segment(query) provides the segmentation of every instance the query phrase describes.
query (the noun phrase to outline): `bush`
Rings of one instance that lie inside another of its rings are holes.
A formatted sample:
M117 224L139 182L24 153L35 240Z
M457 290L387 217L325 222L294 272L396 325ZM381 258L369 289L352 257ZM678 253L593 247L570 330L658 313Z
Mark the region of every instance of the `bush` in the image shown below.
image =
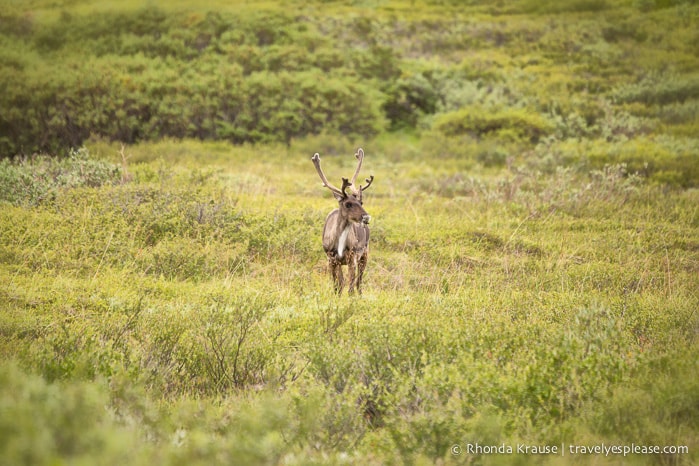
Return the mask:
M0 201L5 201L17 205L35 205L55 199L59 190L80 187L98 187L103 185L114 184L122 181L122 174L121 167L107 162L91 159L87 150L83 148L78 150L72 150L67 158L54 158L46 156L38 156L31 159L25 159L15 162L5 159L0 159Z
M137 456L146 452L136 432L120 426L111 418L107 409L109 399L107 391L103 386L87 383L73 383L69 385L48 382L37 376L24 373L16 365L4 361L0 366L0 448L4 463L18 465L51 465L65 462L80 463L120 463L141 464L144 458Z
M408 77L402 78L393 83L387 91L387 97L383 107L385 113L390 122L393 129L398 129L402 127L415 127L422 116L435 113L439 102L439 96L432 84L422 74L418 74Z
M680 5L688 5L697 2L694 0L633 0L633 6L637 8L643 12L648 12L653 10L674 7Z
M547 1L541 2L539 1L523 0L519 2L515 2L517 11L522 11L532 13L548 14L549 13L576 12L598 12L608 9L610 6L607 0L577 0Z
M617 88L613 94L618 101L626 103L639 102L648 105L666 105L679 102L680 103L699 98L699 74L681 76L673 73L650 72L636 83L623 85Z
M167 357L175 358L170 363L181 369L169 375L181 380L174 379L164 381L171 386L181 386L188 393L213 394L224 394L236 389L241 390L257 385L261 386L268 382L271 372L269 367L273 361L275 350L273 336L266 335L263 324L268 313L275 305L274 298L253 294L242 294L231 297L225 296L214 296L208 306L197 310L189 316L190 322L177 344L177 349L164 358L160 356L160 361L167 361ZM156 338L147 352L160 353L160 342Z
M566 116L554 114L552 119L556 127L556 136L562 139L572 138L579 139L593 139L600 138L610 141L624 141L650 132L655 125L649 119L635 116L627 112L604 102L598 105L597 114L590 114L585 117L574 111Z
M327 131L352 136L373 137L386 127L381 108L382 96L372 85L351 77L328 76L318 70L274 73L266 71L254 73L244 78L240 66L224 63L202 62L175 65L165 62L136 56L128 59L103 59L64 73L60 80L44 77L28 79L19 72L6 83L11 92L3 93L2 104L8 111L0 122L5 137L0 137L0 153L7 155L39 151L57 153L66 147L77 147L91 135L129 143L143 139L154 140L166 137L228 140L238 144L249 142L290 142L293 138Z
M587 151L586 158L590 166L598 169L610 164L625 164L628 173L639 173L650 180L664 184L686 188L699 186L699 166L697 162L697 141L692 139L677 140L670 138L639 138L631 141L607 144L598 142L591 145Z
M539 139L553 130L553 125L544 117L539 114L523 109L511 109L497 110L482 108L467 108L460 110L440 115L435 118L433 128L446 136L450 137L468 134L477 137L497 136L516 141L520 140L532 143L536 143Z
M599 438L612 438L619 442L624 442L649 445L688 445L689 454L663 455L663 461L681 464L691 464L697 460L696 439L685 438L688 443L678 440L678 433L699 428L699 384L695 378L686 376L698 369L696 359L686 356L690 352L698 350L695 344L677 352L649 358L638 370L638 378L634 381L614 389L608 398L583 416L595 436Z
M640 176L652 182L683 188L699 186L699 172L696 153L699 143L695 138L657 137L639 136L630 140L625 137L581 141L572 139L560 141L553 138L543 141L528 155L527 164L531 167L547 173L555 173L559 168L563 167L587 173L600 170L605 170L609 167L624 167L625 176Z
M0 78L0 86L7 90L0 95L0 157L39 152L58 153L70 147L79 147L90 135L129 143L166 137L228 140L237 144L256 142L289 142L294 138L322 132L370 138L386 128L381 106L385 97L376 82L392 82L399 74L399 59L389 47L377 46L340 52L307 21L300 23L290 16L270 11L242 18L223 14L168 14L154 7L133 12L84 16L66 14L43 28L31 28L34 49L50 57L60 54L61 60L55 62L29 53L28 58L8 53L1 59L12 66ZM76 49L83 53L70 55Z

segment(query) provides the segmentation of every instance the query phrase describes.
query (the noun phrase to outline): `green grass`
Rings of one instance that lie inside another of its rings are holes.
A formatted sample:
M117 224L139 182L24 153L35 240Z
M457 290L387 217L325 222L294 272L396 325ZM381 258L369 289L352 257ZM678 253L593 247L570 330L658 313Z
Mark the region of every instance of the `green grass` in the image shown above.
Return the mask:
M638 1L494 2L296 2L293 11L277 2L149 2L35 2L5 1L0 16L0 105L0 250L0 456L4 464L693 464L699 461L699 340L699 195L695 2ZM370 255L362 297L334 296L321 243L322 224L335 202L322 186L309 157L319 151L331 182L353 173L357 146L367 152L362 174L376 176L363 205L372 216ZM688 446L686 454L569 454L569 447L613 446ZM537 456L516 452L517 445L562 446L566 454ZM509 455L468 453L473 445L514 447Z
M334 297L319 240L323 219L334 203L316 179L307 148L324 141L306 139L291 147L231 147L216 143L166 142L126 147L123 167L118 145L96 142L87 148L117 172L100 187L59 187L53 197L35 203L32 192L1 209L2 338L3 372L3 450L14 465L67 461L195 463L418 463L504 460L493 456L451 456L452 444L631 444L690 445L690 454L667 457L634 455L627 460L643 464L664 460L688 464L696 458L698 389L693 376L696 369L698 226L696 190L669 190L611 169L587 174L562 171L546 174L488 168L472 159L469 171L457 168L464 160L420 158L420 142L393 138L368 143L365 171L377 177L364 205L375 219L365 293L362 298ZM352 170L351 151L335 147L343 155L324 157L326 171L337 175ZM588 462L585 457L544 458L551 462ZM514 454L503 461L527 462L531 457ZM393 156L397 144L405 157Z

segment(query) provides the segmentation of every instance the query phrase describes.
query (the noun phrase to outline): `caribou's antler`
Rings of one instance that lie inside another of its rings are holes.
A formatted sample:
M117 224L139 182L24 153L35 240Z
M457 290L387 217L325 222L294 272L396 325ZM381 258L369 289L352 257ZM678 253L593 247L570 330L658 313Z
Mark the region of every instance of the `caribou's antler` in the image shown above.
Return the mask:
M315 153L311 160L312 160L324 186L331 190L334 194L339 195L346 197L344 190L347 188L344 185L344 178L343 181L343 188L339 189L328 182L328 181L320 165L320 157L318 153Z
M349 187L353 192L352 194L356 197L361 200L362 191L366 189L370 186L374 179L373 175L366 179L367 184L365 186L357 185L355 183L361 168L364 156L364 151L360 147L355 155L358 161L356 169L351 181L346 178L342 178L343 184L341 189L336 187L329 182L322 169L320 163L320 157L318 153L315 153L311 159L323 183L323 185L329 189L337 196L347 197L346 189Z
M364 156L364 152L362 148L358 148L358 150L356 154L355 152L355 157L358 161L358 163L354 174L351 180L351 185L355 185L356 180L361 168Z
M362 164L364 156L364 152L362 148L358 148L357 152L355 153L355 157L358 161L358 163L354 175L353 174L351 185L352 183L353 188L358 194L361 200L362 192L370 186L374 179L373 175L372 175L364 180L368 183L364 186L356 186L356 179L360 171Z
M343 183L341 193L345 198L348 197L347 193L345 192L346 188L351 187L352 185L352 183L346 178L342 178Z

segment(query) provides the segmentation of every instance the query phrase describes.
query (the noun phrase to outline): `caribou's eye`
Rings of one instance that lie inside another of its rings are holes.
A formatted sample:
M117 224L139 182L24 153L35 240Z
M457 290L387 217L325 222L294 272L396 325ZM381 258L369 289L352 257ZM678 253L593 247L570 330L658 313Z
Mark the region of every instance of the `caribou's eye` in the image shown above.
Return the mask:
M345 204L345 208L349 209L350 208L352 207L352 203L350 202L346 202Z

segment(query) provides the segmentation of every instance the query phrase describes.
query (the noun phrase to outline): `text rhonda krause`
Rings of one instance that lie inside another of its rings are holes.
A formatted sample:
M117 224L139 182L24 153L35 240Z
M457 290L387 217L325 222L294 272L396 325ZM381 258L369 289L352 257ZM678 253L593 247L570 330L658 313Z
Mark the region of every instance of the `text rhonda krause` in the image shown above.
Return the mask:
M503 443L499 445L482 445L478 443L467 444L466 453L475 455L498 454L538 454L559 455L563 456L567 454L574 455L621 455L626 456L632 454L687 454L689 451L688 446L680 446L638 445L637 444L623 445L609 445L605 444L589 445L562 444L560 445L538 445L524 444L508 445Z

